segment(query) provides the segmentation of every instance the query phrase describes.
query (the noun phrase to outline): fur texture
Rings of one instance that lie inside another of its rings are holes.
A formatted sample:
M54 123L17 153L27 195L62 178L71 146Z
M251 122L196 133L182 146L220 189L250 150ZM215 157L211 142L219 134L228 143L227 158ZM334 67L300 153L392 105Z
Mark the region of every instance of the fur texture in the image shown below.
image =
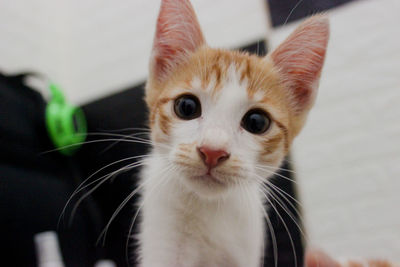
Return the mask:
M146 88L146 99L150 112L151 139L154 145L148 161L142 172L143 187L141 231L139 237L141 266L230 266L259 266L261 262L265 229L263 222L264 211L263 204L269 195L263 184L278 168L289 149L294 137L298 134L314 101L327 45L329 28L326 17L316 16L306 21L279 47L269 56L262 58L244 53L210 48L206 44L192 7L187 0L163 0L158 20L150 67L150 75ZM174 112L174 101L183 94L189 94L197 97L201 105L201 116L191 120L182 120ZM242 117L251 109L264 110L271 122L269 129L263 134L252 134L241 127ZM203 146L228 153L231 157L210 170L204 163L197 149Z

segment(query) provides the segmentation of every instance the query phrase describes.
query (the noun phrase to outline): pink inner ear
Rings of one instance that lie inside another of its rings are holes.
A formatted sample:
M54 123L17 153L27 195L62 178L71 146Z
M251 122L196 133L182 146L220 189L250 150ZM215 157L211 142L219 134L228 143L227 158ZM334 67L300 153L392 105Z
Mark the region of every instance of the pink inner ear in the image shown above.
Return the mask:
M315 96L320 74L323 66L329 35L329 24L327 18L323 16L314 16L303 23L270 55L273 61L283 75L293 97L295 110L301 112L312 104Z
M189 53L194 51L205 42L198 22L192 6L188 0L162 0L161 7L157 23L157 27L153 47L153 60L150 71L154 78L161 79L165 78L174 67L185 61Z

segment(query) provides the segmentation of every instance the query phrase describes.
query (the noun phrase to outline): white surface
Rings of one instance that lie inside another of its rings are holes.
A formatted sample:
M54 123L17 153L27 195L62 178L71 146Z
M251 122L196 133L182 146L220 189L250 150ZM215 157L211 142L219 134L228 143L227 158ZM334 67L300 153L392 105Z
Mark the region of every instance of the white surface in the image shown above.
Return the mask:
M148 72L148 63L160 0L123 0L117 1L95 0L71 0L67 1L55 0L10 0L2 2L0 10L0 70L7 71L17 71L29 69L37 70L48 75L64 87L68 98L75 103L83 103L108 94L114 93L116 89L123 89L127 86L144 81ZM267 32L267 19L263 0L192 0L193 4L206 38L210 45L218 47L236 47L265 37Z
M97 261L94 267L117 267L117 266L113 261L109 260L100 260L98 261Z
M307 229L312 245L324 248L336 256L352 256L385 257L399 261L400 257L400 75L400 15L400 0L363 0L339 8L330 12L331 24L331 36L326 63L316 104L303 131L295 142L293 157L300 185L300 191L304 206ZM276 45L293 29L294 25L274 31L271 42Z
M39 233L34 236L34 241L36 248L37 263L38 267L64 267L60 250L57 233L52 231L45 232Z

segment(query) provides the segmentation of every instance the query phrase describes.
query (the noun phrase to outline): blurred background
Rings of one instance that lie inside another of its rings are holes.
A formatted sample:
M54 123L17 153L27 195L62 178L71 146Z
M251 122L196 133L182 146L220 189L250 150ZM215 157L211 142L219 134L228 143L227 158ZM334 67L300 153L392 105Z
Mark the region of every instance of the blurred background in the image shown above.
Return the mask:
M25 86L24 78L14 74L31 71L43 74L61 85L66 96L71 103L81 106L86 115L89 133L108 132L133 133L122 129L130 127L146 127L146 111L142 101L144 84L148 71L148 62L160 0L103 1L5 0L0 2L0 77L0 209L0 258L14 261L13 266L35 266L38 260L33 235L50 230L57 231L60 242L60 250L66 266L93 266L99 259L110 258L119 266L126 266L125 244L132 214L131 205L124 209L111 226L104 246L96 245L96 240L112 213L134 186L136 170L124 173L91 194L91 198L83 202L71 227L57 225L58 217L68 198L82 180L105 165L126 157L143 154L147 148L138 144L118 144L109 149L109 142L84 145L75 156L67 158L56 153L40 154L53 147L47 137L42 117L49 94L46 89L39 86L35 87L43 96L33 93ZM263 55L275 47L307 16L323 11L328 13L331 21L331 37L317 101L306 126L295 142L286 166L294 171L284 174L295 179L296 183L276 181L277 185L301 202L301 206L293 203L303 213L295 218L304 226L308 238L303 238L289 216L285 217L294 239L299 263L305 244L321 248L336 257L377 257L400 261L400 104L400 31L400 0L191 0L209 46L245 50ZM275 225L282 235L280 266L293 266L293 251L281 222L275 217ZM126 164L121 162L99 175L106 174ZM88 141L95 141L104 136L88 136Z

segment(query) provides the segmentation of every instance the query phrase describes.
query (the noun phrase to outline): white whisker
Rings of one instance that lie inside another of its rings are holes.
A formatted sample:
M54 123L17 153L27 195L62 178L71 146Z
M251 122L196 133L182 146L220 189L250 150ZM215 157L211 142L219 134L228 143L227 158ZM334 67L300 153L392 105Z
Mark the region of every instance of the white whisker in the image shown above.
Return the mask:
M286 223L277 209L273 204L266 194L265 193L265 192L261 190L261 192L265 197L265 199L269 202L271 206L274 210L283 224L283 225L285 229L288 234L289 239L291 244L294 257L295 267L297 267L297 254L295 250L295 247L294 242Z
M272 243L273 251L274 262L274 266L277 267L278 265L278 250L276 236L272 223L268 215L263 206L259 207L262 209L264 216L267 222L269 231L270 231Z
M74 205L73 209L72 209L69 221L69 226L71 224L74 216L81 202L103 184L112 177L124 171L130 170L136 167L143 165L145 163L140 163L136 162L131 164L130 164L119 169L107 175L105 175L95 180L81 188L80 190L82 190L87 187L99 181L101 181L94 186L94 187L80 197Z
M272 169L270 170L284 171L292 173L297 173L293 170L289 169L280 167L276 167L268 165L262 164L264 165L255 164L256 167L265 168Z
M110 174L110 173L97 179L86 185L84 184L88 181L94 176L98 173L107 168L118 163L139 158L144 158L148 156L146 155L142 155L140 156L136 156L130 157L115 161L101 168L95 172L90 175L90 176L80 183L80 185L76 188L67 201L61 213L58 221L58 225L59 225L61 220L64 216L67 208L70 202L71 202L75 195L82 191L84 189L96 182L100 180L106 176ZM137 163L139 162L134 162Z
M278 204L288 215L290 218L294 223L301 233L306 240L307 238L302 228L299 224L298 221L291 211L288 208L278 196L272 191L265 190L264 192L265 192L273 198ZM300 214L296 208L296 211L300 218ZM290 203L289 201L288 203Z
M288 199L281 193L284 193L291 197L296 203L301 204L298 201L283 190L276 186L272 183L267 180L263 181L265 180L260 176L254 173L256 177L257 181L261 187L261 190L270 195L279 205L288 215L295 224L304 238L308 241L308 236L304 233L303 229L296 218L296 217L290 210L283 201L275 192L277 192L293 209L296 212L297 216L300 220L300 221L304 221L302 217L301 213L293 203ZM269 185L271 187L266 187ZM272 190L267 190L270 189Z
M283 24L284 25L286 25L290 17L295 10L303 1L304 0L299 0L301 1L298 1L294 7L292 9L288 15L286 19Z
M281 174L271 170L264 168L258 167L256 166L255 168L262 171L269 172L267 173L272 174L287 180L292 182L296 184L297 184L297 181L296 181Z

